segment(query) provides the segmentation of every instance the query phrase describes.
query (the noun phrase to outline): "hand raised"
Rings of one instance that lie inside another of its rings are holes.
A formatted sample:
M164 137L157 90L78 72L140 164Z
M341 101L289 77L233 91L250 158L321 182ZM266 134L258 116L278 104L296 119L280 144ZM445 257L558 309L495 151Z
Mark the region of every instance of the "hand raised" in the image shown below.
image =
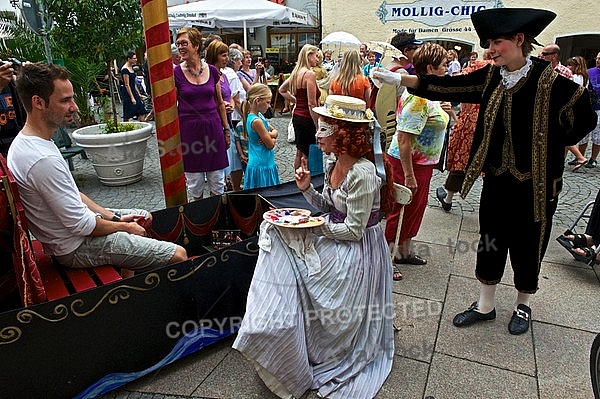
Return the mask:
M384 83L396 86L401 86L401 74L399 73L393 72L387 69L382 68L378 68L374 70L373 69L372 78L381 82Z
M305 191L310 185L311 178L309 170L307 164L307 160L305 156L302 156L300 166L296 169L295 174L295 179L297 186L301 191Z

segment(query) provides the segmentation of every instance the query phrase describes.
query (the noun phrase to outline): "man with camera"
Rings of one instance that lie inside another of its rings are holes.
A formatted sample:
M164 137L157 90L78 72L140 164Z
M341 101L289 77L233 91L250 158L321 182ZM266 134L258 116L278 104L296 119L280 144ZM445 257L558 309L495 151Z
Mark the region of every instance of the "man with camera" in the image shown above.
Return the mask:
M14 138L24 125L26 117L26 114L17 95L14 80L14 76L15 68L19 66L20 62L15 59L10 59L6 61L0 61L0 152L3 156L7 156L8 149Z

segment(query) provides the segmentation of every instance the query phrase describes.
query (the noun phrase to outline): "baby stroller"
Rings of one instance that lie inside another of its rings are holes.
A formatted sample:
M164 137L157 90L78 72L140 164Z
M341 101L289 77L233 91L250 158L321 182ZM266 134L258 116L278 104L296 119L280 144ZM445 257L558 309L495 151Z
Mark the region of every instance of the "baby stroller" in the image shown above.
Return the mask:
M600 190L595 201L587 203L573 224L562 234L555 239L577 260L592 266L596 261L597 257L600 252ZM591 235L593 242L593 246L589 245L588 238ZM573 239L568 239L567 236L573 236ZM585 234L580 232L584 230Z

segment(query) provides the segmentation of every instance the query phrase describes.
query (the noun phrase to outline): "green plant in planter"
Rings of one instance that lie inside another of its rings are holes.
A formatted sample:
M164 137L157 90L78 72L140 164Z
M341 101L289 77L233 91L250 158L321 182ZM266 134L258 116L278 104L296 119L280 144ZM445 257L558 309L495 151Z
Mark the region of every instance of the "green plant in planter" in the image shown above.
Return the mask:
M136 129L136 127L134 123L130 122L121 122L116 125L114 123L113 119L108 119L105 124L104 131L106 133L112 133L125 132L130 131Z
M100 105L97 110L98 115L100 120L105 124L104 129L104 133L114 133L130 131L136 129L136 125L131 122L119 122L115 123L115 118L112 117L112 111L110 101L108 97L104 96L99 99L99 103Z

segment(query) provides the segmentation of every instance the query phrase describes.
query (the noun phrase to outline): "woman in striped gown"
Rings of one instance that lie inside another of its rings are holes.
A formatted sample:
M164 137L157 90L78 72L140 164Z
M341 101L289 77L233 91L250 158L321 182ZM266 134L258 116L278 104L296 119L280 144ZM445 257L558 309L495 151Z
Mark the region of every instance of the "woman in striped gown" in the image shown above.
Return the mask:
M317 137L318 146L326 153L333 153L325 168L324 192L318 193L310 183L310 176L304 156L296 174L296 183L308 202L325 214L325 224L308 229L279 228L263 221L259 240L260 252L248 297L246 314L233 347L249 359L269 389L282 398L299 398L308 390L318 390L319 396L335 399L367 399L375 396L391 370L394 350L391 286L392 267L387 244L379 221L394 199L376 172L375 165L367 158L372 158L370 122L373 118L364 101L351 97L331 95L327 97L325 106L313 109L320 115Z

